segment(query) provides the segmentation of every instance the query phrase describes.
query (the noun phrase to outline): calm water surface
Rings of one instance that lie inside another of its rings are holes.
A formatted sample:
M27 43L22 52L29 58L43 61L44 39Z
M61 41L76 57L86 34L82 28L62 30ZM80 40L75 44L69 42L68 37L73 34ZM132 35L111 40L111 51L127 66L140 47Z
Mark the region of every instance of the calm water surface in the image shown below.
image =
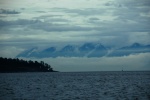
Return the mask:
M0 100L150 100L150 73L149 71L145 72L127 72L123 71L125 72L70 72L48 73L0 73Z

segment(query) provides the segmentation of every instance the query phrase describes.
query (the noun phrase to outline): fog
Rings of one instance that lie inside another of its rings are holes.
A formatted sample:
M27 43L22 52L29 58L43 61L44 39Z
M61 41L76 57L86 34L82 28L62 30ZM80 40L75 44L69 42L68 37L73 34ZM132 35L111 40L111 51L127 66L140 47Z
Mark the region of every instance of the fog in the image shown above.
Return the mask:
M142 53L140 54L132 55L120 57L104 57L98 58L94 57L90 58L84 57L66 57L48 58L41 58L43 59L32 58L33 61L35 60L40 61L44 61L46 63L50 64L53 69L62 72L67 72L84 71L121 71L123 69L125 71L141 71L150 70L150 66L149 68L150 62L150 53ZM23 58L21 59L30 60L31 58L26 59L28 58Z

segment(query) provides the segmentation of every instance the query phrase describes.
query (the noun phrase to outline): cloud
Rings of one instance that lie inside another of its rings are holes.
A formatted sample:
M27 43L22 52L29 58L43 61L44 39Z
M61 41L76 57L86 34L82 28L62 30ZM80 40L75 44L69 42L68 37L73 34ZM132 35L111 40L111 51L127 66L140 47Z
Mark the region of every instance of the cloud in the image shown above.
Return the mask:
M149 7L150 1L148 0L142 0L144 1L139 0L133 1L135 0L128 0L122 1L120 2L121 1L117 0L125 6L130 7L134 7L132 8L137 7Z
M21 13L14 10L2 9L0 9L0 14L19 14Z
M35 12L42 13L47 13L44 11L37 11Z
M11 21L7 21L1 20L0 23L1 29L0 31L1 37L0 39L1 43L8 45L9 44L13 45L16 44L28 44L32 45L36 43L40 46L44 44L45 43L47 44L53 42L53 43L56 42L56 43L61 42L87 42L96 41L100 42L105 45L113 45L118 46L127 45L131 44L135 42L139 42L141 43L148 44L150 43L149 39L149 35L148 32L136 32L139 31L135 29L135 33L133 30L135 28L130 27L133 29L130 30L128 29L124 26L119 25L113 26L110 22L110 26L107 25L107 27L87 27L70 25L62 24L53 24L49 22L45 22L38 20L33 20L17 19L19 20ZM94 20L95 22L95 19L91 19Z
M58 11L59 12L63 11L62 12L68 13L72 13L77 14L81 16L81 15L86 16L92 15L91 16L95 15L99 15L104 13L107 12L103 10L105 9L100 8L102 9L94 8L90 8L80 9L76 9L62 8L53 8L53 10L57 12Z
M84 58L74 57L68 58L62 57L54 58L50 58L36 59L32 58L32 60L36 60L41 61L41 60L51 65L55 70L67 72L68 71L121 71L123 66L123 69L126 71L137 71L150 70L150 66L149 68L150 62L150 53L143 53L136 55L132 55L121 57L111 57L93 58Z
M88 19L90 20L92 20L97 21L101 19L94 17L93 17L91 18Z
M56 15L47 14L46 15L42 15L37 17L34 17L34 19L43 19L50 18L54 18L63 17L63 15L58 15L54 14Z
M49 22L55 24L53 23L57 24L55 23L60 24L64 23L65 24L70 22L70 20L62 17L64 16L62 15L43 15L41 16L32 18L35 20L40 20L44 22Z
M113 1L109 1L111 2L108 2L103 5L108 6L109 6L121 8L123 6L121 4Z
M35 24L41 21L37 20L31 20L21 19L17 19L19 20L11 21L0 20L0 24L1 28L3 27L7 27L12 26L12 28L17 27L19 26L17 25L20 25L24 27L24 26L29 25Z
M73 25L61 24L54 24L50 22L43 22L39 20L31 20L21 19L17 19L19 20L12 21L8 21L0 20L0 26L2 27L0 28L9 26L13 28L15 27L19 27L17 26L19 25L23 27L27 27L32 29L36 29L40 30L39 29L50 32L57 31L55 32L59 31L57 32L66 31L87 31L96 30L94 29L98 30L101 28L97 27L85 27ZM53 21L60 21L58 22L63 21L67 21L62 19L57 20L59 19L53 19Z

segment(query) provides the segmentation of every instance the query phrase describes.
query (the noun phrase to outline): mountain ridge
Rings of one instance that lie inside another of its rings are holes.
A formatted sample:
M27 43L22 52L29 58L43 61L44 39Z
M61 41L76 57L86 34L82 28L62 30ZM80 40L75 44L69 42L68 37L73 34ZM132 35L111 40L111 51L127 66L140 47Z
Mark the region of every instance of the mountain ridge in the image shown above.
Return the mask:
M52 58L61 57L90 57L88 58L93 57L101 57L106 56L111 57L118 56L116 57L121 56L126 56L132 54L139 53L143 53L150 52L150 45L143 45L139 43L134 43L128 46L123 46L120 48L114 49L112 52L112 48L108 48L100 43L96 43L88 42L89 43L84 43L84 44L80 46L78 45L72 45L68 44L64 46L59 50L57 50L57 47L49 47L41 51L39 51L37 47L36 47L29 49L26 50L18 54L16 57L23 57L28 58L33 57L37 58L54 57Z

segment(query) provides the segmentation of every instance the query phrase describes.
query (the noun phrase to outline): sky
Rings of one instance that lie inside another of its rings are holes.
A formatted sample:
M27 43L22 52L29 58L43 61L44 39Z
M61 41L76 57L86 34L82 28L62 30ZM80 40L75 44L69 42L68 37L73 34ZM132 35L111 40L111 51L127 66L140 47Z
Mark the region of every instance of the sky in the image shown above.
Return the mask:
M0 0L0 56L5 57L14 57L18 54L26 49L33 47L39 47L44 48L54 45L60 46L65 44L74 43L99 42L103 44L108 46L119 47L129 45L136 42L147 45L150 44L150 0L10 0ZM57 70L68 71L95 70L121 70L116 66L121 66L127 63L129 63L125 66L132 66L132 68L126 68L129 70L140 70L144 69L146 70L150 70L149 66L150 53L146 54L132 55L125 57L118 57L110 58L112 57L96 58L51 58L39 59L46 61L51 64L54 65ZM122 59L119 63L115 63L118 59ZM83 63L79 65L77 63L81 60ZM121 62L124 61L130 61L133 60L134 62Z

